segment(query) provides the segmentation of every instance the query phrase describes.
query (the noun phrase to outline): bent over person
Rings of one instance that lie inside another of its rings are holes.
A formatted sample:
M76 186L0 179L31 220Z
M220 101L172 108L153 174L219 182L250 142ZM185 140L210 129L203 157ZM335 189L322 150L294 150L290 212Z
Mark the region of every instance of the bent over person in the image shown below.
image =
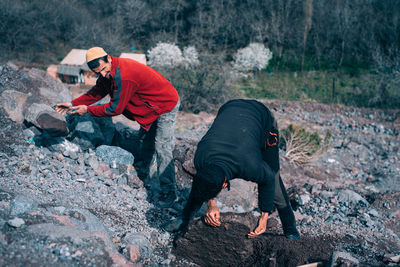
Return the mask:
M230 181L235 178L239 178L258 183L258 190L259 208L263 211L255 229L248 234L248 238L254 238L266 231L268 217L275 205L279 214L285 236L291 239L299 239L300 235L296 228L295 218L285 188L281 179L279 170L278 131L277 124L270 110L263 104L257 101L239 99L227 102L220 109L211 127L198 144L194 159L194 162L197 172L193 179L192 187L188 201L183 211L181 230L186 227L193 213L199 209L203 202L207 201L208 209L204 217L205 223L216 227L221 225L219 210L214 199L223 188L229 187Z
M68 103L59 103L55 109L64 116L66 113L82 115L88 113L93 116L108 117L122 114L127 118L138 122L141 127L139 132L141 143L141 153L135 159L135 167L141 180L146 180L154 153L156 154L157 168L157 174L162 192L159 205L165 207L172 205L176 198L176 192L175 173L172 152L175 144L174 133L177 112L179 108L179 97L176 90L167 79L153 69L132 59L113 57L109 55L101 47L93 47L86 52L86 60L89 68L99 76L94 87L86 93ZM95 106L91 105L109 94L110 98L109 103Z

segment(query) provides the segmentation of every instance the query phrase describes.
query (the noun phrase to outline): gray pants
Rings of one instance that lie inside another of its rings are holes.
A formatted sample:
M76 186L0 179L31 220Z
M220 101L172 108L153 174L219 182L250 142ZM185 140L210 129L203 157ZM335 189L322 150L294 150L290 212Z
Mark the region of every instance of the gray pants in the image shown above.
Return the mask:
M146 183L150 179L158 179L160 184L161 190L164 193L172 192L175 193L176 191L175 170L173 156L173 150L175 146L175 140L174 133L176 122L177 111L179 110L180 102L179 100L174 109L167 113L160 115L157 120L153 122L149 130L147 131L141 128L139 132L140 144L139 155L136 157L134 165L139 177ZM154 160L156 163L156 171L150 168Z

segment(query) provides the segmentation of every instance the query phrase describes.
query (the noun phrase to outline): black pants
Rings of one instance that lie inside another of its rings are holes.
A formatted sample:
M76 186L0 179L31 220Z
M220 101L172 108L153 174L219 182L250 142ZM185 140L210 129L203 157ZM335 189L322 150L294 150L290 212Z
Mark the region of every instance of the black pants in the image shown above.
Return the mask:
M285 208L290 205L288 196L280 175L279 151L278 145L279 139L279 133L276 129L277 136L276 135L277 141L274 145L270 146L266 145L262 152L262 156L264 161L276 172L275 179L275 189L274 204L276 208L280 209ZM277 129L276 123L274 121L274 128Z

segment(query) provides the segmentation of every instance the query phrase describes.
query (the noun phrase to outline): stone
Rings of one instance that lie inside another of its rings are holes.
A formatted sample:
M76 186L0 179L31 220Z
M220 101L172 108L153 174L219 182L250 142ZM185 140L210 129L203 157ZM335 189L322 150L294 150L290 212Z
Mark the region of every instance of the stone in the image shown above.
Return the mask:
M97 147L95 151L97 156L103 161L111 165L111 166L115 164L120 165L132 165L134 161L134 158L132 154L125 150L119 147L113 146L102 145L98 147Z
M24 117L23 112L24 106L27 100L30 95L18 91L12 90L6 90L4 91L3 91L0 97L0 103L1 105L7 113L10 119L16 122L21 123L24 121Z
M33 103L26 111L24 117L26 121L47 132L51 136L65 136L69 134L65 118L60 114L58 113L48 105L42 104Z
M66 120L67 118L68 127L71 133L68 137L68 139L75 143L80 145L83 150L93 149L101 145L111 145L114 135L115 128L111 118L105 117L94 117L87 113L87 114L81 116L77 115L67 115Z
M349 206L354 206L358 204L365 205L363 206L368 206L369 204L367 200L357 193L351 190L346 189L344 190L340 190L337 196L338 196L338 201L344 203L345 203Z
M32 198L24 196L18 196L11 202L11 206L10 215L13 216L19 215L21 214L26 213L35 208L38 206L38 203Z
M25 221L21 218L16 217L16 218L9 220L7 223L11 226L15 228L18 228L25 224Z
M310 195L306 194L302 194L302 195L297 196L296 200L299 205L301 206L305 205L311 200Z
M128 251L129 260L134 263L139 261L141 256L140 257L140 252L138 248L135 246L131 244L128 244L126 247L127 253Z
M331 259L330 267L347 266L359 266L359 260L353 257L350 253L346 252L338 251L334 251L336 252L333 252Z
M227 212L242 213L251 211L258 206L257 189L257 184L252 182L241 179L234 179L230 181L230 190L224 189L220 192L216 198L217 204L220 208L220 212Z
M129 233L125 236L124 241L125 243L130 244L138 248L142 259L151 258L153 251L152 246L148 238L142 233Z

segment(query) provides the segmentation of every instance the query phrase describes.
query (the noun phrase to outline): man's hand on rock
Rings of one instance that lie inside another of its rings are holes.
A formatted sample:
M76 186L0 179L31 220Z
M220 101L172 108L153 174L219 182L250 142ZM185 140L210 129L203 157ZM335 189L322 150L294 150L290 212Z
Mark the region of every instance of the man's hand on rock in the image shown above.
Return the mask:
M70 114L74 114L83 115L87 113L88 111L88 107L85 105L81 105L77 106L72 106L70 109L72 110L68 113Z
M64 116L72 107L73 106L72 103L66 102L62 103L58 103L55 108L55 110L59 113Z
M208 207L207 211L206 211L204 219L207 224L211 226L217 227L221 225L220 218L220 213L219 208L218 208L214 199L212 199L207 202Z
M258 226L256 227L254 231L253 231L248 234L248 238L254 238L262 234L266 231L267 226L268 214L267 212L262 212L262 214L258 222Z

